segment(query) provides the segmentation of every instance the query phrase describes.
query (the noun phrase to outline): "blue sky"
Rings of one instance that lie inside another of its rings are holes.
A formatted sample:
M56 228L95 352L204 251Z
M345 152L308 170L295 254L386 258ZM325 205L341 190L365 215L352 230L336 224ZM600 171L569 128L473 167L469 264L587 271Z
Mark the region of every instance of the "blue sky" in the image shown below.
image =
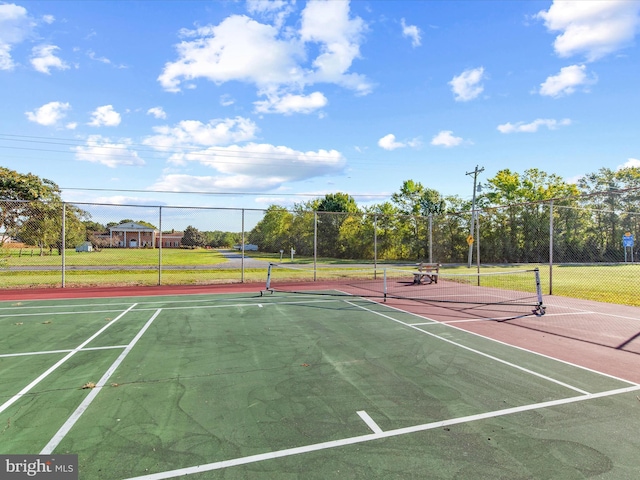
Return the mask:
M67 201L169 205L262 208L274 203L288 205L339 190L353 195L360 204L384 201L409 178L449 195L471 198L473 178L465 174L477 165L484 168L480 182L506 168L520 173L534 167L571 181L604 167L615 169L625 165L639 166L640 62L637 38L640 26L640 1L337 1L68 1L47 0L0 3L0 165L25 173L30 172L58 183Z

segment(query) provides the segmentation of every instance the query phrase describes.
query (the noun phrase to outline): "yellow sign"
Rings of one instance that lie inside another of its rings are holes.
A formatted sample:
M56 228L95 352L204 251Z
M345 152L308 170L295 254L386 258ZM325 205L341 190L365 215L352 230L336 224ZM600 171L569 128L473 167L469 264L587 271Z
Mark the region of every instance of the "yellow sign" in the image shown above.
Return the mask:
M474 237L471 235L470 234L467 238L467 242L470 246L471 245L474 243Z

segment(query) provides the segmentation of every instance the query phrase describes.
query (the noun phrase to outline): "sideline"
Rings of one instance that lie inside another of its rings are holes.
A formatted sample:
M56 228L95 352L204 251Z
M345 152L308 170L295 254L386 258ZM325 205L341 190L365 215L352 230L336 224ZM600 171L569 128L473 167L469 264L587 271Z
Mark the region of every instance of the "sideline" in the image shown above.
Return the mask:
M133 348L138 341L160 313L163 309L158 309L155 313L146 323L104 374L86 398L81 403L74 412L67 420L47 444L40 453L42 455L47 454L51 454L73 426L90 405L101 389L107 382L111 376Z
M132 305L114 319L99 330L57 362L6 402L0 406L0 413L5 410L47 377L79 351L80 351L88 344L135 307L137 303Z

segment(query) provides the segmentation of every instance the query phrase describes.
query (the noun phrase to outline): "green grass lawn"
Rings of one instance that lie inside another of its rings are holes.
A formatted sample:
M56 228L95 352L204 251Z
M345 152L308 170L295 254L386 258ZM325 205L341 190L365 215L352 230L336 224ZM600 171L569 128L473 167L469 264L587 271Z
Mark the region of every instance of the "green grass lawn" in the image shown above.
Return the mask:
M92 252L77 252L73 249L66 249L65 254L65 264L71 266L122 266L126 265L137 266L157 266L159 259L159 249L136 249L110 248ZM164 248L162 252L162 265L213 265L225 262L225 258L215 249L170 249ZM13 266L58 266L62 264L62 256L57 254L56 249L51 256L48 250L44 251L45 255L40 256L38 248L32 249L1 249L0 257L6 260L4 265Z

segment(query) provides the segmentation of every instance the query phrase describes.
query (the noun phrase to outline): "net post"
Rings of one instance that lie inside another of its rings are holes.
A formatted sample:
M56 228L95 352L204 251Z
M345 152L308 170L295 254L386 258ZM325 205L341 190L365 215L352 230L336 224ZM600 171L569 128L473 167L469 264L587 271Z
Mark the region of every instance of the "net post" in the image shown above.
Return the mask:
M270 286L271 284L272 269L273 263L269 263L268 267L266 284L265 286L265 290L261 290L260 292L260 296L264 296L262 295L267 292L273 293L273 291Z
M536 267L534 270L536 286L536 290L537 300L538 303L534 311L535 314L544 315L545 311L545 308L543 304L543 301L541 285L539 268Z
M386 266L383 270L383 286L384 300L383 300L386 304L387 296L387 291L388 293L387 284L387 269Z

